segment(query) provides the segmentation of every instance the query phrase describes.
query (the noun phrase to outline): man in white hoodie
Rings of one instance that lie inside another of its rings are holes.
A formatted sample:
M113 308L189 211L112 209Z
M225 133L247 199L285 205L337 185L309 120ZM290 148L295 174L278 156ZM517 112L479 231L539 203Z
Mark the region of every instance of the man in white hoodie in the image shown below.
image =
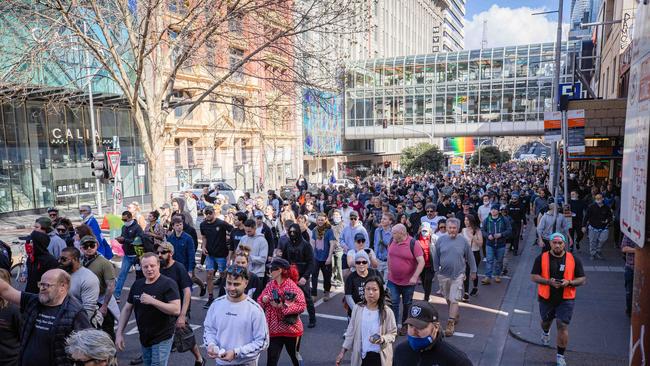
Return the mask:
M264 278L266 270L266 262L268 257L269 249L268 243L263 234L257 232L257 226L254 220L249 219L244 222L244 231L246 232L246 236L242 237L239 243L238 249L244 246L250 248L249 256L250 260L250 266L249 270L254 273L260 278Z

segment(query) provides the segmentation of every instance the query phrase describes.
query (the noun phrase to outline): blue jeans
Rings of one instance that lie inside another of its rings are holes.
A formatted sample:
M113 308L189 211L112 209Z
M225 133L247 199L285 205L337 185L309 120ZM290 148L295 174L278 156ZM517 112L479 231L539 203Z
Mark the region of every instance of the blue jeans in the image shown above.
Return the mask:
M493 274L500 277L503 266L503 261L505 254L506 249L504 244L496 247L488 245L486 248L486 262L487 260L486 272L485 274L487 278L492 279Z
M142 352L143 362L145 366L166 366L170 355L173 341L173 337L166 340L162 341L149 347L142 347Z
M122 259L120 272L117 280L114 295L117 300L119 300L121 295L122 289L128 275L130 268L137 263L137 257L135 256L125 255Z
M391 307L395 316L396 322L398 321L400 312L400 295L402 299L403 311L401 320L403 324L407 317L410 306L412 302L415 286L403 286L395 284L388 280L387 286L389 291L390 291L391 301L392 302Z

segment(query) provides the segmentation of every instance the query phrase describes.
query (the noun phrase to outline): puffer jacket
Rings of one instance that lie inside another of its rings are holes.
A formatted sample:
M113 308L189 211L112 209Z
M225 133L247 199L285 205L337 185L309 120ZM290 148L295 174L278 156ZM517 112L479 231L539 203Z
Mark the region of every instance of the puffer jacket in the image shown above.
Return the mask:
M299 315L306 309L306 302L302 291L293 280L286 278L280 286L275 280L269 281L257 300L264 310L268 325L270 337L297 337L303 335L303 324ZM283 305L282 307L273 307L270 302L265 303L261 300L266 296L273 302L273 290L277 290ZM289 315L297 315L297 321L293 324L285 323L284 318ZM295 300L288 303L284 302L285 297L288 292L295 294Z

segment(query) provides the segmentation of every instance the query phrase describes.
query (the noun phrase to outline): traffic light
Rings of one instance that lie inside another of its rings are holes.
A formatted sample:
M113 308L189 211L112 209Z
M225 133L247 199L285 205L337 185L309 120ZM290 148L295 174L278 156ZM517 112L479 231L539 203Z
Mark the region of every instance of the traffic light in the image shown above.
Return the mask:
M92 175L96 178L103 180L109 179L110 176L104 153L100 152L93 155L92 158L91 167L92 171Z

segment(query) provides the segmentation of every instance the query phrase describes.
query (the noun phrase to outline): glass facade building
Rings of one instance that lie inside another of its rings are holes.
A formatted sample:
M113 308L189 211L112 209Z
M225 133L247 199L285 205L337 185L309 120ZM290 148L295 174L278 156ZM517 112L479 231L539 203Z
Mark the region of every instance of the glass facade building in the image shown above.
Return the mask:
M445 125L472 124L476 128L483 128L486 124L507 122L515 128L508 134L518 133L516 124L520 121L522 126L529 121L543 121L543 112L552 110L555 49L554 43L545 43L464 51L368 60L349 65L346 74L345 103L345 138L350 139L389 137L423 137L415 132L426 130L434 132ZM579 43L564 43L561 61L561 83L575 83L573 72L573 56L580 51ZM449 130L449 137L473 134ZM377 129L390 129L391 134L379 134Z
M64 209L73 209L82 204L95 205L95 180L91 174L90 157L92 150L92 140L89 110L84 106L55 105L38 101L16 102L0 103L0 214L54 206ZM120 171L123 178L123 190L125 198L149 194L146 172L146 163L139 142L139 135L128 110L110 107L95 107L97 131L96 137L98 149L112 147L113 137L118 135L122 154ZM111 199L112 184L103 184L102 202Z

